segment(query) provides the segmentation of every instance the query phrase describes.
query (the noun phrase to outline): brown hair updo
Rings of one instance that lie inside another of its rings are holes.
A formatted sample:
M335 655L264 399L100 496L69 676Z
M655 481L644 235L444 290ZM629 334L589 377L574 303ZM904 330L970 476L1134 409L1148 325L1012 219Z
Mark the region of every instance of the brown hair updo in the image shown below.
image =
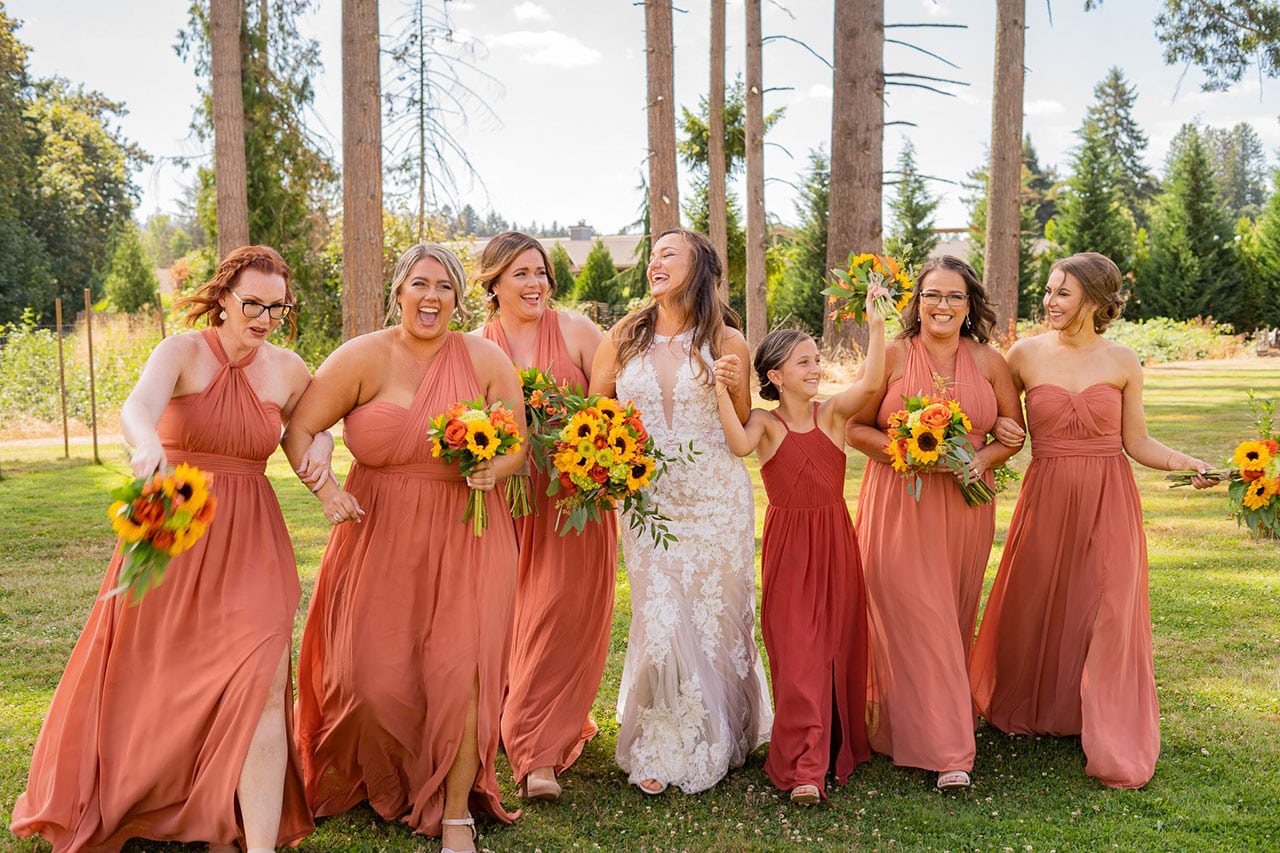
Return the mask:
M485 246L480 259L480 269L473 277L474 284L484 291L490 319L494 316L500 307L494 289L498 280L519 255L530 248L539 250L545 268L548 285L548 296L554 295L556 287L552 265L545 249L536 238L520 232L508 231L494 236Z
M776 401L780 399L779 388L767 377L770 371L778 369L785 363L799 343L812 337L803 331L796 329L779 329L767 334L758 346L752 363L760 385L759 395L765 400Z
M1084 299L1097 307L1093 320L1094 331L1099 334L1104 333L1110 323L1121 316L1128 296L1122 290L1123 279L1118 267L1110 258L1098 253L1086 252L1072 255L1053 264L1049 272L1059 269L1075 278L1082 288ZM1073 328L1078 316L1072 317L1069 324Z

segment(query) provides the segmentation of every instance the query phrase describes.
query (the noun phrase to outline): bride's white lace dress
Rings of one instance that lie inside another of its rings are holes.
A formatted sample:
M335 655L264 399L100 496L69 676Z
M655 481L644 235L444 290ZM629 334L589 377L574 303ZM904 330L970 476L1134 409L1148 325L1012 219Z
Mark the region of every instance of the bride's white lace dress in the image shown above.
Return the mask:
M691 337L687 334L669 338L657 335L651 352L627 362L616 378L616 397L635 401L658 448L670 452L691 441L700 453L692 464L672 463L651 491L661 512L670 517L669 530L679 538L667 551L655 546L647 533L630 529L624 516L619 524L631 594L632 618L618 701L619 730L616 759L633 784L651 778L693 793L712 787L768 737L773 719L762 665L755 640L754 503L750 478L743 462L728 450L720 424L714 387L699 380L688 354ZM701 353L710 378L710 352Z

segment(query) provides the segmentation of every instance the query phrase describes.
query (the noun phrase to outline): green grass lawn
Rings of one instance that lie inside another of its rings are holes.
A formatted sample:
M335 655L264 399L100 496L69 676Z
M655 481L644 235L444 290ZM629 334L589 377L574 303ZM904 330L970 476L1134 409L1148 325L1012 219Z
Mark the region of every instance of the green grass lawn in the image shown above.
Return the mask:
M933 792L933 774L896 768L882 756L865 765L821 807L793 808L762 774L763 749L711 791L688 797L675 790L651 799L628 785L612 759L617 729L613 714L630 613L626 576L620 573L610 660L594 712L602 732L567 776L560 802L532 804L513 827L481 824L480 846L494 851L919 849L940 850L1280 850L1280 544L1254 541L1226 513L1225 491L1168 490L1160 473L1138 469L1149 543L1156 674L1162 711L1162 751L1154 780L1142 791L1112 791L1085 777L1078 739L1010 737L980 726L974 788L951 796ZM6 542L0 553L0 817L7 827L14 799L24 786L30 752L62 667L90 609L113 544L105 514L106 492L128 472L122 447L104 444L101 468L81 458L64 461L60 444L54 448L0 448L0 526ZM1151 434L1179 449L1216 462L1250 431L1246 388L1273 394L1280 388L1280 362L1211 362L1149 369L1146 402ZM322 822L300 849L312 851L437 850L439 846L362 808ZM316 504L278 456L269 469L293 534L305 591L295 630L300 633L327 529ZM986 579L992 581L1012 507L1011 493L1000 500L996 545ZM20 842L0 828L0 850L36 851L48 845ZM504 759L497 768L508 806L520 805ZM847 493L853 506L864 462L852 455ZM174 850L202 848L134 842L129 850ZM757 484L757 531L763 520L763 492ZM1026 467L1026 450L1013 464Z

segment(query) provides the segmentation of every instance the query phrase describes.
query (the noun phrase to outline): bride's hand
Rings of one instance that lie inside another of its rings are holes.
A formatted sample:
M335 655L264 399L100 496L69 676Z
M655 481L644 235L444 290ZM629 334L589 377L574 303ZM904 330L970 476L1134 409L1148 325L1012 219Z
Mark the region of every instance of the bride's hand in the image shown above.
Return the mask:
M721 387L732 389L738 385L741 372L741 362L738 356L733 354L727 354L713 361L713 372L717 387L717 391Z

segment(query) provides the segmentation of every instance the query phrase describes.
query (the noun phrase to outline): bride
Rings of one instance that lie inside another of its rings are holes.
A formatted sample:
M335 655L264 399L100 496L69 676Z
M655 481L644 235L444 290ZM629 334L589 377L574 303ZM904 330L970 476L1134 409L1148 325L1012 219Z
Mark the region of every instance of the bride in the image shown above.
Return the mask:
M660 550L643 530L619 524L631 592L632 618L618 704L620 726L616 756L620 768L646 793L659 794L672 784L691 794L712 787L768 737L772 720L763 669L754 639L754 503L750 479L742 461L729 451L719 422L712 361L723 354L737 355L740 366L749 362L744 336L723 321L726 312L715 291L722 272L719 259L705 235L671 229L655 242L646 272L653 301L625 317L606 336L596 353L590 392L635 401L658 448L670 452L691 441L698 454L692 464L673 462L651 493L678 541ZM749 414L748 376L740 367L729 392L741 419Z

